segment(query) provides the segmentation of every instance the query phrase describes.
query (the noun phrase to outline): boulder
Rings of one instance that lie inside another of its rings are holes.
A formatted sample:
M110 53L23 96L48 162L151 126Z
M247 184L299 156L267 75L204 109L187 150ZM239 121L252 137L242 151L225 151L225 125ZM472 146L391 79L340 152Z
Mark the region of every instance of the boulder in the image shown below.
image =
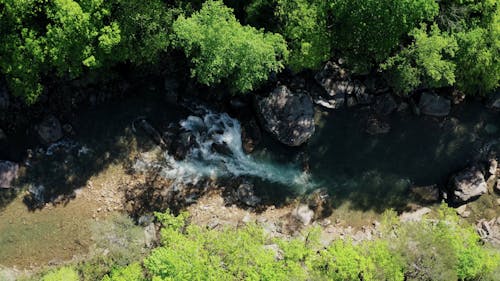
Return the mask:
M385 95L378 96L376 100L375 104L373 108L376 114L382 116L386 116L390 114L398 108L398 106L391 94L383 94Z
M255 148L260 142L262 138L261 132L259 127L257 123L253 118L252 120L242 123L241 134L243 150L246 154L253 152Z
M442 117L446 116L450 113L451 107L451 101L441 96L429 93L423 93L420 99L419 104L419 108L421 113L427 115L437 117Z
M495 92L497 93L492 94L488 102L488 107L495 110L500 110L500 91Z
M239 201L246 205L251 207L255 207L261 202L260 198L254 195L254 188L252 184L247 183L243 183L241 184L240 184L236 191L236 195L238 200Z
M61 125L59 121L56 117L52 116L49 116L43 120L36 128L36 130L41 141L45 144L49 144L55 142L59 140L63 137L63 134Z
M450 187L448 197L452 203L457 204L462 204L466 202L476 198L486 193L487 193L487 184L483 174L479 168L475 166L471 166L453 175L450 181Z
M260 99L257 103L257 109L260 120L264 129L271 133L276 139L285 144L291 146L299 146L309 140L315 131L314 116L314 110L312 101L310 97L303 93L293 94L286 86L278 86L268 97Z
M347 72L338 65L332 62L327 62L323 69L314 76L316 80L323 88L331 98L329 100L330 107L334 109L342 107L345 104L347 92L354 92L354 87L348 80L347 82L348 76Z
M311 224L310 223L314 217L314 211L310 209L308 205L304 204L300 204L292 213L292 216L299 221L305 225Z
M6 85L3 83L1 79L0 80L0 110L4 110L8 108L10 103L9 98L9 93L8 93Z
M0 161L0 188L11 188L12 186L13 181L17 178L18 175L19 165L15 163L8 161Z
M455 210L458 215L464 218L466 218L470 216L471 214L471 212L467 210L467 205L465 204L466 205L462 205L456 208Z

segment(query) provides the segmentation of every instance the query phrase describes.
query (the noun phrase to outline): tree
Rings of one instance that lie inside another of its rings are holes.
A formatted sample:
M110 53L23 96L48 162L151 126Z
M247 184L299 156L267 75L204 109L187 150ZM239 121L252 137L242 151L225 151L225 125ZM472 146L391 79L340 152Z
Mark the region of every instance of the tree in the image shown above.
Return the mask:
M394 89L401 94L406 94L420 86L438 88L436 87L452 86L455 82L455 72L456 66L453 59L458 48L456 40L451 36L440 31L437 25L433 25L428 35L427 28L424 24L420 29L413 30L410 34L414 39L413 43L394 56L388 59L386 63L382 65L382 69L389 70L390 79L389 80Z
M0 0L0 59L0 70L6 77L12 93L25 99L27 103L34 103L42 92L45 84L42 80L47 76L64 80L76 79L86 73L96 73L100 70L108 69L119 63L143 64L156 62L159 55L167 50L170 42L170 32L174 10L169 8L160 0L153 0L142 3L131 0L56 0L52 1L42 0Z
M331 11L333 18L332 31L336 49L340 56L346 59L349 65L357 72L364 72L385 61L398 46L403 38L412 30L423 22L430 21L438 14L439 8L435 0L337 0L331 2Z
M174 23L173 28L176 40L176 46L180 47L191 61L192 65L192 74L201 84L210 85L226 81L234 92L244 93L252 90L260 83L267 80L270 72L278 72L284 67L284 63L288 53L284 39L278 34L267 33L249 26L242 26L233 15L231 9L227 7L220 1L210 0L204 3L201 10L192 14L189 18L181 15Z
M281 29L283 34L289 43L290 53L290 58L288 63L293 70L298 71L305 69L318 69L322 63L329 59L331 55L332 45L332 38L327 26L327 10L328 2L319 0L278 0L278 4L276 13L282 25Z

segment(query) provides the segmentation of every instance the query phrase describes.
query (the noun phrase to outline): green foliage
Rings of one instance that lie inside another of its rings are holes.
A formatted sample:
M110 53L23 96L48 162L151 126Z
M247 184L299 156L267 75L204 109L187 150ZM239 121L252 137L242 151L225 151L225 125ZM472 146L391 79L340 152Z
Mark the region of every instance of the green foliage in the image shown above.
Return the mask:
M169 36L173 10L168 10L166 5L160 0L141 2L130 0L56 0L52 1L40 0L0 0L0 24L1 28L0 47L0 71L6 75L12 93L23 98L29 103L34 103L43 90L43 77L54 74L60 79L74 79L87 72L95 72L101 69L107 69L118 63L131 62L138 64L154 62L161 52L165 52L169 44Z
M491 272L499 266L500 256L487 248L481 246L479 237L472 226L462 224L452 208L449 208L443 204L440 209L436 220L424 220L420 222L411 222L403 224L395 232L398 238L393 240L397 250L402 256L406 264L406 270L409 280L477 280Z
M459 47L456 58L457 69L456 73L457 79L457 87L466 93L473 94L485 94L491 92L500 85L500 11L496 17L496 23L492 25L490 29L486 29L478 27L464 32L457 33L456 36Z
M142 228L135 225L131 219L124 215L118 215L108 220L100 222L95 222L92 226L92 237L94 241L94 245L91 249L92 258L85 262L79 264L76 268L82 277L82 281L90 281L101 280L107 274L111 272L114 279L113 271L133 273L137 266L133 264L142 259L144 254L144 232ZM115 275L121 276L119 272ZM128 265L131 265L129 269Z
M290 52L290 58L288 63L293 70L298 71L309 68L312 69L318 69L322 63L329 59L331 55L332 43L331 35L327 27L327 12L328 2L320 0L277 0L278 4L276 13L279 18L282 25L282 31L289 44Z
M362 277L365 280L373 280L372 272L374 269L374 265L369 258L363 255L361 247L355 245L350 241L335 240L326 250L321 252L321 257L317 263L321 266L317 268L324 272L328 279L337 281L352 280L358 280Z
M42 277L41 281L79 281L79 277L76 271L73 269L69 267L63 267L59 269L51 272Z
M418 29L413 30L410 34L414 39L414 43L409 46L396 55L388 59L386 63L382 65L382 69L390 69L392 76L391 82L393 87L401 94L407 94L419 86L423 85L427 87L437 87L450 86L455 83L455 64L452 60L458 47L455 39L440 31L436 25L432 26L429 34L427 34L427 29L425 25Z
M128 266L115 269L108 275L107 275L101 280L104 281L141 281L146 280L144 277L142 268L141 268L140 264L136 263L135 263Z
M155 250L145 261L145 266L153 276L153 280L285 280L291 277L295 280L304 280L305 276L296 265L289 267L286 263L276 260L274 251L265 247L267 239L261 228L254 225L250 225L244 228L235 230L231 229L226 229L222 231L206 230L194 225L190 225L183 230L181 219L165 214L160 217L161 221L168 222L161 231L163 246Z
M231 9L227 7L220 1L210 0L204 3L201 10L193 14L188 18L181 16L174 22L173 28L175 33L177 46L183 49L186 54L190 59L193 66L192 75L196 77L201 84L211 85L225 81L236 92L244 93L252 90L260 83L267 80L270 73L280 71L284 66L284 60L287 55L286 45L282 37L277 34L265 33L249 26L242 26L233 15Z
M337 0L331 2L331 11L333 18L333 40L336 48L342 57L346 58L349 64L359 71L364 71L385 61L397 47L405 35L423 22L432 20L438 13L439 7L435 0Z
M114 55L119 57L119 61L130 61L136 65L157 63L161 54L166 53L170 44L170 37L172 33L172 24L176 14L180 13L180 9L167 6L164 1L158 0L141 1L129 0L112 0L117 3L112 11L114 17L120 25L120 29L123 35L121 39L120 47Z

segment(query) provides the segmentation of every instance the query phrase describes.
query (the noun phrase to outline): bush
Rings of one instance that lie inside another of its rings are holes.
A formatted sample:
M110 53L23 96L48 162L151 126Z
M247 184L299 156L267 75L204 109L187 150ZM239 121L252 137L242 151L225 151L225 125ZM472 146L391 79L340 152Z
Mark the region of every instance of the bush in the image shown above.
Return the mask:
M102 281L141 281L145 280L141 266L137 263L135 263L128 266L114 269L111 273L103 278Z
M59 269L51 272L42 277L41 281L79 281L79 277L76 271L73 269L69 267L63 267Z
M202 9L188 17L180 16L174 23L173 28L176 39L176 45L182 49L190 60L193 66L191 70L192 74L201 84L212 85L225 81L234 92L244 93L252 90L259 84L267 80L270 72L278 72L283 69L287 53L286 44L281 35L262 32L250 26L242 26L235 18L231 9L227 7L220 1L209 0L203 4Z

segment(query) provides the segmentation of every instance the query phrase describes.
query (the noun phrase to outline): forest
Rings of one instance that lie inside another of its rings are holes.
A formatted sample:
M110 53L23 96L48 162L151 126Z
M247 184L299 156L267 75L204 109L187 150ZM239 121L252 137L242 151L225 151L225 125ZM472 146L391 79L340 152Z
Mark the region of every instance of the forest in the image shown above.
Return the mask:
M0 0L0 280L82 281L243 280L324 280L355 281L500 280L500 38L500 0L7 0Z

